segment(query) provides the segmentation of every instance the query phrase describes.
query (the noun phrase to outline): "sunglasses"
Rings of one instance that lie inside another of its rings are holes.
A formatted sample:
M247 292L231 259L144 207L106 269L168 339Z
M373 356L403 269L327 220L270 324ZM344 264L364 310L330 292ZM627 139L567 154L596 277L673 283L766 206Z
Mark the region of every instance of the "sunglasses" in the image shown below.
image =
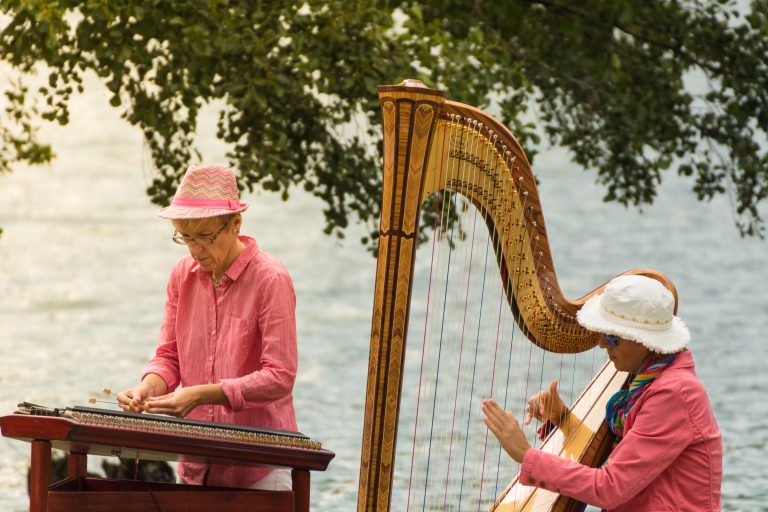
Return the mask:
M604 338L609 345L613 348L615 348L621 338L619 336L608 334L604 334Z

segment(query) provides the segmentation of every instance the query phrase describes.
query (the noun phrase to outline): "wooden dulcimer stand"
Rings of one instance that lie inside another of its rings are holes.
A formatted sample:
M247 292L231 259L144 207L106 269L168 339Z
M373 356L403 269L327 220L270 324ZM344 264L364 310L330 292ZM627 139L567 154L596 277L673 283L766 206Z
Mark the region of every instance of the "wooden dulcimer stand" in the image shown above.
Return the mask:
M87 408L53 409L23 407L17 413L0 417L0 430L3 436L31 443L30 496L30 512L161 511L165 512L242 511L309 511L310 470L324 470L335 455L300 433L243 428L239 426L216 424ZM88 455L118 456L126 459L176 461L181 456L186 460L292 468L292 491L268 491L159 483L129 480L113 480L87 477L87 459ZM49 486L52 447L69 453L67 478Z

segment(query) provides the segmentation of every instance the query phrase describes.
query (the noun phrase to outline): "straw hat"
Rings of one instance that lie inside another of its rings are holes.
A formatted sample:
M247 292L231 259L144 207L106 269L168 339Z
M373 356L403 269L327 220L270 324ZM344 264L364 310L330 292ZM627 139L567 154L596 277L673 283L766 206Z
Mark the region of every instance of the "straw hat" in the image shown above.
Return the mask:
M161 209L158 213L160 217L171 219L199 219L237 213L245 211L249 205L240 202L236 179L233 171L223 166L213 164L206 166L189 166L175 194L170 206Z
M664 354L679 351L690 342L690 333L682 320L674 315L675 301L673 294L657 280L639 275L623 275L615 278L608 283L602 293L591 297L577 313L577 319L580 325L591 331L614 335L639 342L651 350Z

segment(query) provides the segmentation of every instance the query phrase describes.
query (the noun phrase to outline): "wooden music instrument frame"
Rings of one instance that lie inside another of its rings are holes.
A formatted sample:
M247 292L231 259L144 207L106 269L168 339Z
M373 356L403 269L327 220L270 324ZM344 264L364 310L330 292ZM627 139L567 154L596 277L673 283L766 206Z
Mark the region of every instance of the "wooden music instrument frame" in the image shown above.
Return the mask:
M66 417L22 414L12 414L0 417L0 430L3 436L31 443L31 461L29 486L30 512L112 512L156 510L166 512L200 512L213 510L230 512L259 510L308 512L310 508L310 470L324 471L335 454L329 450L209 437L123 428L112 425L85 424ZM112 480L87 477L87 459L89 455L117 456L129 459L175 461L181 456L191 461L280 467L292 469L292 491L269 491L123 480ZM67 478L49 486L52 447L69 453Z
M577 323L576 313L591 296L601 293L607 282L573 301L565 297L558 283L533 172L521 145L507 128L494 117L470 105L447 100L445 92L429 88L418 80L407 80L399 84L379 86L383 133L383 171L379 244L374 295L357 511L362 512L388 512L391 506L397 438L411 300L421 209L431 195L444 191L462 195L480 211L490 233L507 302L520 331L532 343L549 352L564 354L581 353L598 345L599 334L587 330ZM594 467L600 464L610 451L612 438L599 413L590 413L589 439L554 436L548 450L558 454L570 453L578 443L580 463ZM660 281L677 297L673 283L661 273L650 269L636 269L622 273L644 275ZM578 509L582 504L561 495L545 510L562 512ZM608 380L602 398L624 385L622 375ZM584 403L585 412L599 409ZM462 163L455 166L444 165L450 160ZM515 480L504 495L517 486ZM471 146L460 141L473 140ZM566 444L557 448L555 441Z

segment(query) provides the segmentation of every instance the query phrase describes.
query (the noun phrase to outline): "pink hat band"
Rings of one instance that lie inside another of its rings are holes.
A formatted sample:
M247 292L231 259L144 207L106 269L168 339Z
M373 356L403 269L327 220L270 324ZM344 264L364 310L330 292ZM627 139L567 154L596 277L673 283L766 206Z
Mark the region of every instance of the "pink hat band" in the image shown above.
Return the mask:
M239 200L215 200L207 199L185 198L175 198L172 201L172 206L195 208L218 208L232 210L236 210L240 208L241 204Z

